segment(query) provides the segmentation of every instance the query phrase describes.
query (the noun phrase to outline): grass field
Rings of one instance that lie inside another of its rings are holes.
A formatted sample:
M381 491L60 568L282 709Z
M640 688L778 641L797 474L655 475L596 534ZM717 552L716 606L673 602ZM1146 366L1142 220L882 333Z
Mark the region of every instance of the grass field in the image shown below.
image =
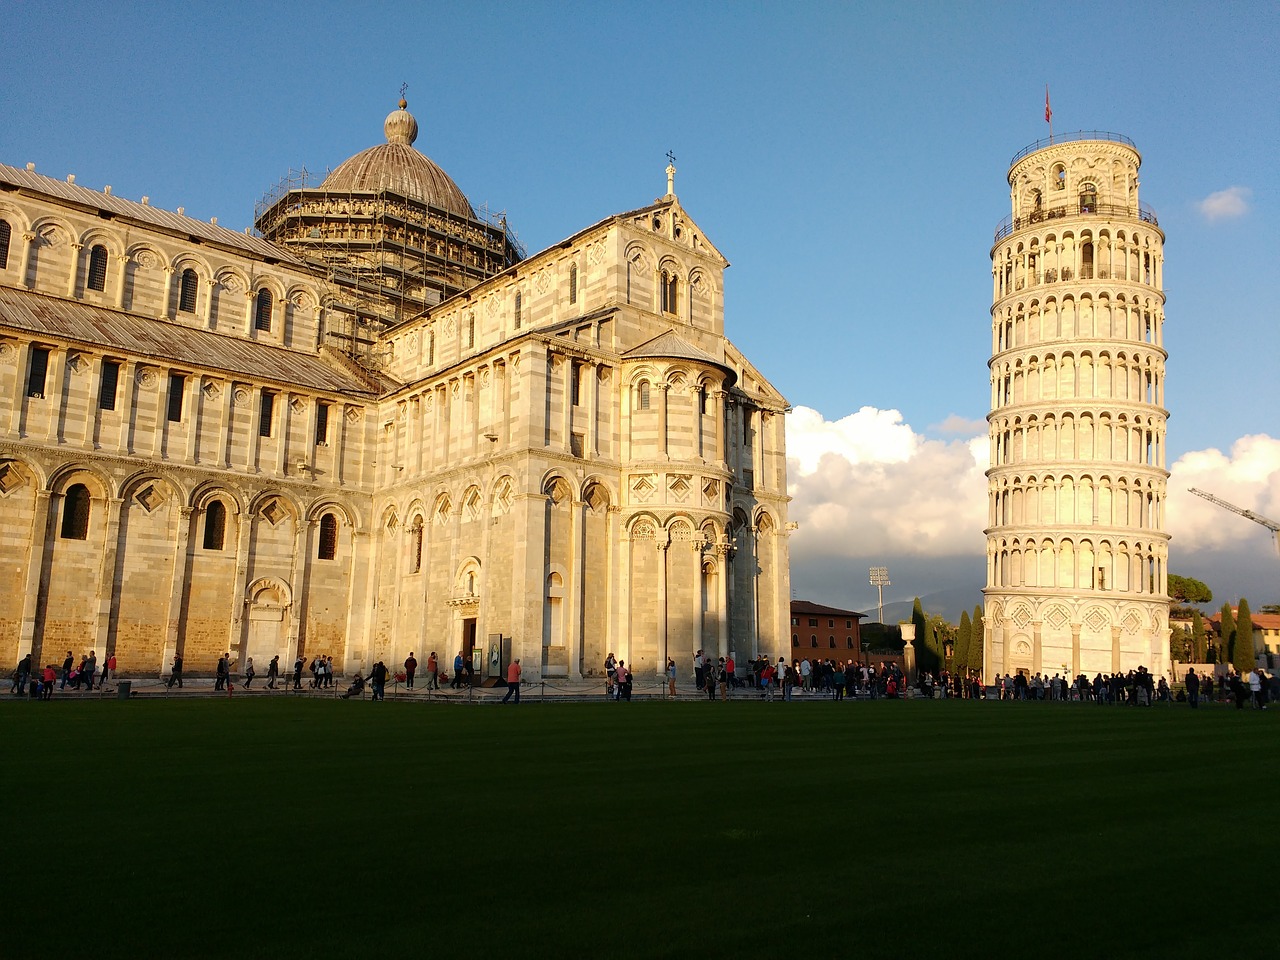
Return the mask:
M224 700L0 703L7 761L1 788L8 830L3 877L7 956L385 956L418 955L588 957L767 956L1216 955L1225 949L1267 953L1275 938L1241 922L1271 915L1277 889L1272 840L1280 798L1276 713L1164 705L1149 709L965 702L524 704L512 707L237 698Z

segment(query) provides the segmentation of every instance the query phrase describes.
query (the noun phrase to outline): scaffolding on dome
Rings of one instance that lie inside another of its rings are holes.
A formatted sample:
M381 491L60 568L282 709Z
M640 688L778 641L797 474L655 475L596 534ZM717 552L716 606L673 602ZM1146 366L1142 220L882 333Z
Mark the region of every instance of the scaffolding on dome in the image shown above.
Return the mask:
M306 260L326 280L323 341L375 371L383 366L380 332L413 318L436 304L499 273L523 259L527 253L507 223L505 211L490 212L487 205L473 206L474 218L468 218L394 191L382 184L373 192L329 192L322 181L313 187L313 175L304 168L292 170L255 205L254 233Z

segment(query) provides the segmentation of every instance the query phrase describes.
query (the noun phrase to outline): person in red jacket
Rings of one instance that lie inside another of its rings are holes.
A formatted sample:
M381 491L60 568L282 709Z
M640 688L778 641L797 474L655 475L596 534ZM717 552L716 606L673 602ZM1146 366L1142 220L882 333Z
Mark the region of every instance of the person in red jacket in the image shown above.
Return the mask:
M44 669L42 676L42 699L47 700L51 699L54 685L57 679L57 674L52 664L48 664Z
M508 667L507 676L508 691L501 702L505 703L509 701L514 693L514 699L512 702L518 704L520 700L520 690L522 669L520 663L520 659L516 657Z

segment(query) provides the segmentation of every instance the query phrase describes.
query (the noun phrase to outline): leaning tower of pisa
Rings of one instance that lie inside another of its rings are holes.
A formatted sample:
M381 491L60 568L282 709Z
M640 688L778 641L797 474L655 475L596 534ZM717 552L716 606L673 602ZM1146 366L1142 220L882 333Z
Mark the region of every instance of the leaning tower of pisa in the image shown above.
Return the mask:
M1163 529L1166 492L1162 264L1163 234L1151 209L1139 202L1139 152L1128 138L1112 133L1081 132L1034 143L1014 156L1008 174L1012 212L997 228L991 253L993 279L989 495L984 630L984 680L1015 672L1072 675L1128 671L1144 665L1157 676L1168 673L1167 535Z

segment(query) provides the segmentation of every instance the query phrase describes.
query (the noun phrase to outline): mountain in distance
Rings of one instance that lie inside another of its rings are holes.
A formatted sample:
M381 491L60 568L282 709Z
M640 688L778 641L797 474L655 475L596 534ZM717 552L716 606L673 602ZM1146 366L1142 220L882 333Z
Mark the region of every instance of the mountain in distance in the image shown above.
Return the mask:
M939 590L921 597L921 603L926 614L938 614L951 623L958 623L962 611L968 611L971 615L975 605L982 605L983 599L980 585L971 587L956 587ZM884 604L885 623L894 624L912 619L914 598L907 600ZM864 611L870 623L877 619L878 612L875 606Z

